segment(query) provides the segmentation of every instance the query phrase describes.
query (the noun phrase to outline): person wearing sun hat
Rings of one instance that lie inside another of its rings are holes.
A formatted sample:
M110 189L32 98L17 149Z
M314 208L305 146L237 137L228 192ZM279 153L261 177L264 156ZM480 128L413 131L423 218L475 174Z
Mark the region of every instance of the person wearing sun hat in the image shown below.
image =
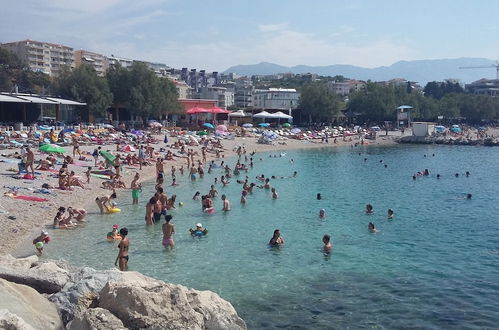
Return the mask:
M189 233L190 232L192 236L196 236L198 237L205 236L208 232L208 231L205 227L204 229L201 223L197 223L195 229L189 229Z
M33 244L34 244L37 251L40 255L43 253L43 249L44 245L45 244L50 242L50 237L48 236L48 232L44 230L42 230L41 233L41 235L37 237L33 240Z

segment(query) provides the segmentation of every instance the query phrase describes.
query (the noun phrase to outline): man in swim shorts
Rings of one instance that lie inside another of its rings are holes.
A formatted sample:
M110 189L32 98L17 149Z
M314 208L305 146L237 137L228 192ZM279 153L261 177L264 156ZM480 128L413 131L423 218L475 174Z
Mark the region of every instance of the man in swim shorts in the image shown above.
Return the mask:
M165 222L162 227L163 235L163 240L162 242L163 246L168 247L168 246L173 247L175 244L173 239L172 236L175 231L174 229L174 225L170 223L172 216L170 215L165 215Z

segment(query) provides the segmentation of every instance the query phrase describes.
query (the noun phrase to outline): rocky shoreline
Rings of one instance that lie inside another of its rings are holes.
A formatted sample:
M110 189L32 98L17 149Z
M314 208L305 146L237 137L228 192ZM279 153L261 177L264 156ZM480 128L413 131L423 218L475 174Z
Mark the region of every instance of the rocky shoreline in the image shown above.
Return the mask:
M25 330L38 329L69 329L73 330L104 329L246 329L246 324L239 316L232 305L211 291L199 291L179 285L167 283L143 275L137 272L122 272L115 270L100 271L87 267L74 267L63 261L40 260L35 256L23 258L15 258L9 255L1 255L0 263L0 328Z
M405 136L395 140L397 143L406 144L429 144L452 145L464 145L475 146L479 145L486 146L499 146L499 138L472 139L469 139L465 137L454 138L452 137L429 137L409 136Z

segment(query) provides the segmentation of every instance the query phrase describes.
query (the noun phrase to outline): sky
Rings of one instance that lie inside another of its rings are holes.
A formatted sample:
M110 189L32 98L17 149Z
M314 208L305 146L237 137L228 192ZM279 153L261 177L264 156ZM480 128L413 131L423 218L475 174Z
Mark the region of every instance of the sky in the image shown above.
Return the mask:
M218 71L223 71L233 65L269 62L287 66L348 64L371 68L390 65L401 60L471 57L499 59L499 1L427 0L410 1L366 0L122 0L0 0L0 43L28 39L58 43L107 55L163 63L176 68L186 67Z

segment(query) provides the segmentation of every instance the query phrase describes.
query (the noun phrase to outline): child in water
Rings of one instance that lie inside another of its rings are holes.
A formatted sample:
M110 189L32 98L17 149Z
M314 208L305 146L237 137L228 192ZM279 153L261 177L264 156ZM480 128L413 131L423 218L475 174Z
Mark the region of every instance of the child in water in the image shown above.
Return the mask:
M44 231L42 231L40 236L36 237L33 241L33 245L34 244L38 254L40 255L44 252L43 251L44 244L46 244L50 242L50 237L48 236L48 232Z

